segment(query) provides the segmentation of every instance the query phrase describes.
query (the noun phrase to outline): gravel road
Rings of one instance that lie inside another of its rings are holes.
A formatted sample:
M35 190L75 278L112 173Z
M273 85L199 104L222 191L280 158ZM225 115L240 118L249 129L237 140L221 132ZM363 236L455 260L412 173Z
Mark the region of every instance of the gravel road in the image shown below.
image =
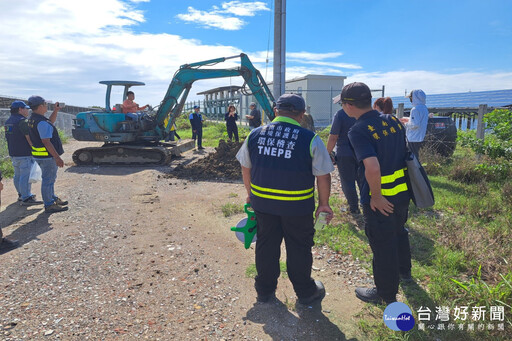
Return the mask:
M73 141L65 145L65 167L59 170L56 189L57 194L70 202L69 211L48 215L38 206L28 208L19 206L15 201L15 192L11 180L5 181L0 218L6 236L18 240L23 244L20 248L0 255L0 339L7 340L347 340L361 339L354 317L365 306L352 295L356 285L371 283L371 278L358 262L349 256L342 256L320 246L314 249L314 277L323 281L328 293L322 304L306 307L294 305L296 298L288 279L280 277L276 302L266 304L256 303L252 279L244 274L254 262L254 249L245 250L229 228L245 215L239 214L225 219L220 208L227 203L244 203L245 192L241 182L192 181L165 177L173 167L199 159L213 150L209 148L203 153L191 151L164 167L75 167L71 160L72 151L85 144ZM34 187L35 194L40 194L39 184Z

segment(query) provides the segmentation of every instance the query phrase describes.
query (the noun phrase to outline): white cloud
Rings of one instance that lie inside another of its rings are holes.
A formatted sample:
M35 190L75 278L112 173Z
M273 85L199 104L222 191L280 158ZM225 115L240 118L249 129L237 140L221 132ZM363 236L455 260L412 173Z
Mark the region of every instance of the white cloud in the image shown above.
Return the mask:
M171 34L135 34L130 28L145 20L142 12L119 0L91 0L86 3L63 0L26 0L22 2L12 2L0 12L0 43L2 47L0 53L0 94L24 97L37 93L50 100L60 100L77 105L102 105L104 100L104 86L98 84L99 80L118 79L143 81L148 85L137 88L137 99L155 105L161 101L174 74L180 65L197 61L197 57L191 56L190 51L194 51L203 60L239 54L240 50L233 46L222 46L206 45L195 39L187 39ZM212 83L207 81L198 81L193 88L190 98L197 92L207 89ZM224 63L222 67L232 67L236 64L235 60ZM18 18L22 13L24 20L21 26ZM224 79L223 83L232 81Z
M473 72L469 72L455 73L451 74L427 71L406 71L403 70L380 73L356 73L350 76L345 80L345 84L358 81L366 83L373 89L381 88L385 84L385 94L388 96L397 96L404 95L406 90L421 88L428 94L435 94L493 90L506 89L512 89L512 72L497 72L493 73Z
M221 14L217 11L210 12L197 10L189 6L187 14L178 14L176 17L186 22L191 22L195 23L200 24L206 27L212 27L221 29L226 30L239 30L245 25L245 21L238 18L232 17L227 17Z
M220 6L224 9L224 13L230 13L239 16L255 16L256 12L261 11L268 11L270 10L264 2L249 2L243 3L239 1L232 1L226 2Z
M271 10L262 2L249 2L243 3L239 1L222 2L222 10L217 6L213 6L209 11L198 10L192 7L187 8L187 13L175 15L177 18L183 21L198 24L205 27L211 27L226 30L240 30L247 22L239 18L233 17L233 15L238 16L255 16L257 12Z
M327 59L341 57L339 56L344 55L340 52L322 53L314 53L303 51L301 52L287 52L286 55L287 58L291 58L299 60L302 60L315 61Z

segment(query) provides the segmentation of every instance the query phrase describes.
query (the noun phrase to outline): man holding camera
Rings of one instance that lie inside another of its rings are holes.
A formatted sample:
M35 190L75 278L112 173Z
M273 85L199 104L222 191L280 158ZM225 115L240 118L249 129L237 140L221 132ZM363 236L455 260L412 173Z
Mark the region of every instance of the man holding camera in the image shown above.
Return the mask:
M57 176L58 167L63 167L64 163L61 156L64 152L57 128L54 125L58 113L61 108L58 102L55 104L54 109L49 118L44 117L47 110L47 102L40 96L31 96L28 100L28 104L32 110L32 114L28 121L29 131L29 135L32 142L32 155L42 170L42 178L41 191L46 213L50 213L66 211L68 202L57 197L54 192L54 186Z

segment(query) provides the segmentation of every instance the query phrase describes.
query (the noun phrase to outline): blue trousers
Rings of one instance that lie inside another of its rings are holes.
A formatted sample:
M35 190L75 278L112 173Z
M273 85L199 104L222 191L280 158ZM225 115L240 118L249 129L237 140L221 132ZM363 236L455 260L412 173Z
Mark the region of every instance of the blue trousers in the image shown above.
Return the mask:
M357 161L355 157L349 156L337 156L337 165L341 183L343 193L347 200L351 212L359 211L359 203L358 196L356 188L356 182L359 186L357 179L357 173L358 165Z
M11 159L14 170L14 176L13 181L19 197L23 200L30 198L33 194L31 192L31 184L29 183L29 179L32 166L34 161L32 156L12 156Z
M35 159L39 165L42 171L42 177L41 192L43 201L45 207L52 205L55 201L56 197L54 191L54 186L57 176L57 172L58 168L54 158L41 158L39 159Z
M198 147L202 147L202 127L198 129L197 128L195 133L193 130L192 139L195 141L197 137L197 145Z

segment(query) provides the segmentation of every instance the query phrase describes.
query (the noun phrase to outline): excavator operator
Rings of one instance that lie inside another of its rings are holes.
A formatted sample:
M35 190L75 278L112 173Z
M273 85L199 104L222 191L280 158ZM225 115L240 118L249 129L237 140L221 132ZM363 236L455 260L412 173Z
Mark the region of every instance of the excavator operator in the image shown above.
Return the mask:
M123 113L133 113L144 110L145 109L149 106L148 104L140 108L138 104L134 102L135 95L133 91L128 91L127 94L127 99L123 102L122 107Z

